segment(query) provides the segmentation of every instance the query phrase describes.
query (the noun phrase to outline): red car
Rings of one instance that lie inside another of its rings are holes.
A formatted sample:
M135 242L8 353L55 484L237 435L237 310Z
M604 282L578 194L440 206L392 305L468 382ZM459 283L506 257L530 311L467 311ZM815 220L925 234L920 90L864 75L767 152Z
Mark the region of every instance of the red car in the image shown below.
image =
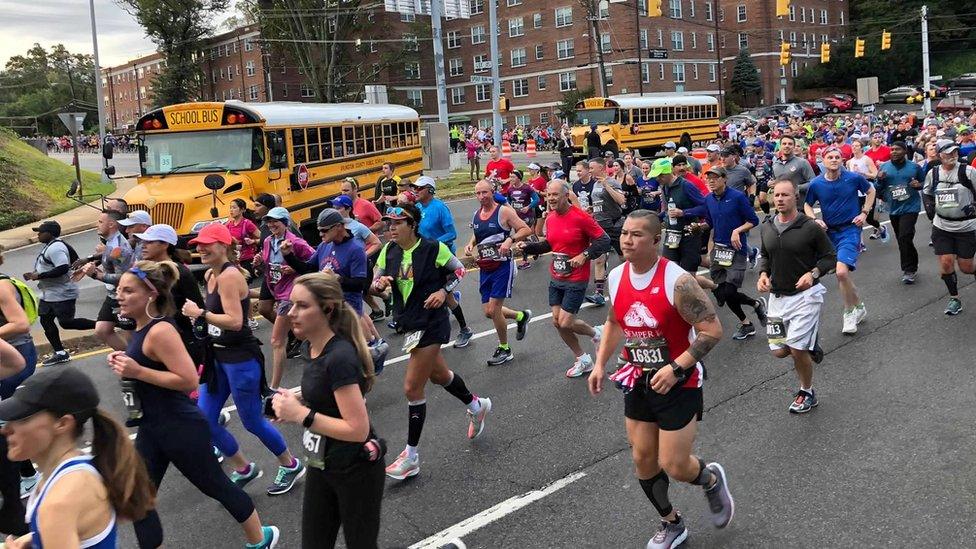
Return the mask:
M852 101L835 96L829 96L819 99L819 101L825 104L829 112L834 113L846 112L852 109Z

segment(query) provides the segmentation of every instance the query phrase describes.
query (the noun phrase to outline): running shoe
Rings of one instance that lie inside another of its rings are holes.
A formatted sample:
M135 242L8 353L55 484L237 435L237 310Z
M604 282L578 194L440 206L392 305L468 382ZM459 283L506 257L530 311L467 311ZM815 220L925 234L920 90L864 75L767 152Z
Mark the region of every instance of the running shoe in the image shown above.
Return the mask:
M467 347L473 335L472 331L467 327L460 330L458 335L453 346L455 348L462 348Z
M767 317L767 306L765 298L759 298L755 300L756 302L755 308L755 313L761 325L764 327L767 325L768 318Z
M218 425L224 426L228 424L231 420L231 414L226 410L222 410L218 418Z
M514 359L514 355L510 348L505 349L499 346L496 349L492 357L487 360L487 364L490 366L495 366L503 364Z
M879 239L884 243L889 243L891 239L890 234L886 226L882 225L880 230Z
M403 480L410 477L416 476L420 472L419 455L416 455L412 458L409 457L405 449L399 455L395 461L386 467L386 475L391 478L398 480Z
M60 364L64 364L70 362L71 358L68 352L62 350L55 352L42 362L42 366L46 367Z
M862 302L855 306L853 311L855 319L855 323L858 325L862 323L866 317L866 308Z
M572 367L566 371L566 377L573 378L577 378L593 370L594 365L592 359L589 354L584 353L584 354L577 358Z
M21 499L27 498L36 487L40 479L40 472L35 472L33 476L21 477L20 484L20 495Z
M733 518L734 512L734 501L731 495L728 487L726 474L723 467L718 462L712 462L705 467L716 477L716 482L711 488L705 489L705 494L708 501L712 524L717 528L721 529L727 527Z
M523 270L531 268L532 264L531 262L527 261L520 261L517 265L518 270Z
M960 299L954 297L949 299L945 310L945 314L950 316L954 316L959 314L962 310L962 304Z
M796 393L795 398L789 407L789 413L800 414L808 412L818 405L817 399L814 393L805 391L801 389Z
M602 307L606 304L606 299L604 295L600 293L595 293L584 297L586 301Z
M398 324L397 322L394 318L387 323L387 327L393 330L397 330Z
M740 323L736 331L732 336L732 339L737 340L744 340L750 337L755 336L756 332L756 328L752 323L744 324Z
M757 265L760 253L758 247L751 247L748 257L748 263L750 269L754 269Z
M375 310L370 313L369 317L371 321L376 322L380 321L387 316L385 312L381 310Z
M844 311L843 316L843 324L842 333L847 334L855 334L857 331L857 327L856 314L854 309Z
M864 253L868 251L868 249L866 245L862 242L860 243L859 244L859 248L858 253Z
M594 334L591 339L594 344L595 348L599 349L600 342L602 338L603 332L603 326L602 325L598 326L593 326ZM583 356L588 356L587 354Z
M232 482L240 488L242 489L248 485L252 481L262 477L264 472L254 464L256 463L251 462L244 473L235 470L230 473L229 477Z
M262 541L256 544L246 544L244 549L273 549L277 546L280 536L280 530L275 526L263 526L262 531L263 537Z
M485 427L485 420L492 408L492 404L490 398L485 398L475 397L479 399L480 407L478 413L473 413L469 410L466 411L469 419L469 426L467 435L469 439L475 439L482 433Z
M446 543L445 545L439 547L439 549L467 549L466 544L459 538L454 538Z
M869 239L873 240L877 240L881 237L881 233L878 229L874 229L870 236L869 235Z
M678 514L678 522L674 523L663 519L659 529L655 534L647 543L646 549L672 549L677 547L685 541L688 535L688 531L682 517Z
M259 324L256 318L249 318L248 321L248 326L251 331L255 331L259 329Z
M372 343L369 348L374 368L374 373L378 375L383 371L389 350L389 344L384 339L380 338Z
M529 308L525 310L521 311L523 315L522 320L516 322L516 339L520 341L524 339L528 325L532 316L532 312Z
M293 488L297 481L304 477L307 471L305 466L300 460L295 459L296 465L292 468L283 466L279 466L275 480L267 490L267 494L270 496L285 494Z
M910 285L914 284L917 280L917 273L913 272L905 272L902 277L901 280L903 284Z

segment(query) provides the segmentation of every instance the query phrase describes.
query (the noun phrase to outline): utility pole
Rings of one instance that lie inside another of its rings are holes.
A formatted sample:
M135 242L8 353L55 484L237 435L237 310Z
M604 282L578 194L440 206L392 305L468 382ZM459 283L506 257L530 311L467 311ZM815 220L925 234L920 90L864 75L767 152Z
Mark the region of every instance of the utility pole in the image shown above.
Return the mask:
M720 118L723 115L724 109L724 87L722 71L722 61L719 21L719 12L720 14L719 0L714 0L714 7L712 15L714 23L714 45L716 52L716 69L719 95L718 108L718 114Z
M643 97L643 67L642 54L641 33L639 11L639 3L645 0L635 0L634 5L634 14L635 18L637 54L638 74L638 79L639 95Z
M607 97L606 80L606 69L603 56L602 45L599 34L597 21L600 20L600 10L595 0L585 0L586 4L587 18L591 35L592 43L596 45L596 52L599 71L599 88L601 97Z
M138 109L137 118L141 117L142 113L141 98L140 83L137 64L133 63L132 68L135 79L136 85L137 109Z
M445 65L443 49L441 20L442 16L442 0L433 0L430 2L431 10L431 16L433 39L433 48L435 75L438 110L438 122L447 125L448 123L448 114L445 69ZM493 59L498 59L493 52Z
M929 47L928 36L927 13L927 6L923 5L921 9L922 60L923 79L924 105L923 109L925 115L931 114L930 82Z
M501 92L499 74L498 29L497 6L497 0L487 0L489 11L489 35L490 57L493 62L491 70L492 80L492 101L493 119L492 123L493 143L496 147L501 147L502 121L499 103Z
M94 0L89 0L90 8L90 13L93 47L95 91L96 91L99 138L99 144L105 144L105 105L104 101L97 40L97 33L94 6ZM101 176L102 182L108 182L108 176L102 171ZM107 160L103 158L103 162L107 167ZM79 190L81 181L79 176Z

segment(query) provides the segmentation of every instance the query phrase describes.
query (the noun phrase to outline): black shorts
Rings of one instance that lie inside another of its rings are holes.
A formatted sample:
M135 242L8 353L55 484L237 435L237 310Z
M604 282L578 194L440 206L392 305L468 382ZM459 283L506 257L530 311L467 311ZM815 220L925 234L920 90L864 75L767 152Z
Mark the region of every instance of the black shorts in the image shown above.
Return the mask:
M646 374L637 381L633 390L626 394L624 399L625 411L625 417L629 419L657 424L659 429L667 431L676 431L686 427L694 418L701 422L703 410L703 393L701 388L688 389L684 388L674 388L668 393L664 395L659 394L648 387Z
M960 232L952 232L933 227L932 230L932 240L934 251L936 255L955 255L962 259L972 259L976 254L976 231Z
M125 330L135 330L135 324L133 320L128 318L119 316L119 308L118 301L110 297L106 296L100 309L96 320L99 322L111 322L115 324L118 329Z
M700 249L700 255L708 255L708 244L710 240L710 236L712 229L709 227L703 230L700 237L702 242Z
M424 330L424 333L419 342L417 348L426 347L432 345L436 345L440 346L449 342L451 337L451 326L449 316L444 316L442 320L438 320L434 322Z
M275 298L267 284L262 276L260 280L260 290L259 301L274 301Z
M54 302L39 300L38 311L38 316L49 316L61 318L72 319L75 317L76 309L76 299L67 300Z
M549 303L550 307L558 306L564 311L570 314L576 315L579 311L585 298L588 282L580 282L553 280L549 283L548 289Z

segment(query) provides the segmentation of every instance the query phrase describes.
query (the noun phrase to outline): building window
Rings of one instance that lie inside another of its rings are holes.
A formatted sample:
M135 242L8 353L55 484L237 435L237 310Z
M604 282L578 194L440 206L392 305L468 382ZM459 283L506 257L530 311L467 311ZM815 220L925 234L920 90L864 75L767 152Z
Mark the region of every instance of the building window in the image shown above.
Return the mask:
M450 49L459 48L460 44L459 31L451 31L447 33L447 47Z
M463 68L462 59L458 58L454 58L449 60L449 72L450 76L458 76L463 75Z
M843 26L845 23L844 12L842 11L840 11L839 18L840 25Z
M512 49L510 54L511 60L511 67L518 67L525 66L527 61L526 50L524 47Z
M606 33L600 33L600 45L602 53L607 54L612 52L611 38L610 34Z
M713 5L711 1L707 1L704 3L705 9L705 17L706 21L713 21Z
M247 60L245 67L247 77L248 76L254 76L255 74L255 67L254 62L253 60L249 60L248 62Z
M547 76L545 75L542 75L538 76L538 89L541 90L546 90L547 88Z
M643 52L649 49L648 38L648 29L640 29L640 47Z
M289 88L287 83L283 83L282 86L282 97L288 97Z
M696 14L695 0L690 0L689 5L689 18L693 18L697 15Z
M544 46L541 44L535 46L535 56L536 60L542 60L544 57Z
M672 49L675 51L684 51L684 36L682 31L671 31Z
M476 102L486 102L491 100L491 89L489 84L475 84L476 98Z
M375 41L369 41L369 53L377 53L378 49L378 47Z
M708 74L709 82L712 83L716 82L716 64L711 62L708 66Z
M691 49L697 49L697 33L695 32L691 32Z
M821 10L820 17L820 24L825 25L829 24L828 23L827 10Z
M737 5L737 22L741 23L746 22L747 18L747 9L746 5Z
M562 92L574 90L576 89L576 75L574 71L569 72L565 72L559 73L559 77L560 91Z
M738 44L740 50L748 48L748 35L745 33L738 33Z
M692 68L693 78L696 80L700 79L699 78L699 67L698 63L693 63Z
M533 16L533 26L536 30L537 29L541 28L543 24L543 17L541 13L535 13Z
M485 6L485 0L471 0L470 5L470 14L473 15L483 14Z
M659 70L659 80L663 81L665 77L665 71L663 62L658 64Z
M305 84L301 84L300 93L301 97L306 98L315 97L315 92L312 88ZM286 94L287 96L287 89Z
M522 0L507 0L506 5L509 7L520 5L523 3Z
M419 51L419 44L416 36L411 34L403 34L402 37L404 45L404 51Z
M256 85L253 85L249 86L249 98L251 101L255 101L259 99L258 86Z
M609 87L613 85L613 67L610 65L606 65L604 71L605 69L605 85Z
M471 27L471 44L480 44L485 42L485 25L479 25Z
M529 126L531 123L531 115L516 115L515 120L516 125L521 126Z
M598 18L604 19L609 17L609 3L605 3L607 4L603 6L603 2L598 2L599 5L598 10Z
M790 41L791 46L795 47L797 46L796 33L797 32L790 32L790 38L789 43Z
M414 22L416 21L416 17L415 13L406 12L402 12L400 15L401 22Z
M719 22L724 22L725 20L725 9L722 7L718 7L718 12Z
M423 95L421 90L407 90L407 101L409 106L416 107L423 107Z
M404 67L405 73L405 78L411 80L420 79L421 76L420 71L420 62L413 62L411 63L406 63Z
M572 25L572 7L561 7L555 9L555 27L557 28L564 27Z
M561 60L566 59L573 58L575 54L574 43L574 39L565 39L556 42L557 49L557 58Z
M541 125L547 125L549 122L549 113L547 112L541 112L539 115L539 121Z
M524 97L528 96L529 90L528 79L517 79L512 81L513 97Z
M682 18L682 13L681 0L669 0L669 14L672 19L678 19Z
M244 50L245 52L249 52L253 50L253 42L249 39L245 39L244 42Z
M488 64L488 56L485 54L481 54L473 57L474 66L473 73L479 73L486 72L491 68Z
M524 36L524 18L519 17L509 19L508 23L509 29L509 36L512 37Z
M451 100L453 105L457 105L465 103L465 87L457 87L451 89Z
M800 9L800 16L801 22L806 22L806 9L802 7Z
M658 47L663 47L664 43L663 33L663 29L659 28L657 30L657 43Z
M720 38L720 47L724 49L725 48L727 47L727 39L726 35L721 35Z
M792 62L791 65L791 77L796 78L798 74L798 66L796 62Z
M796 21L795 5L790 4L789 9L789 21L794 22Z
M650 71L648 63L641 63L641 81L644 83L650 83Z
M685 82L685 66L683 62L675 62L672 67L673 67L673 78L675 83L681 83Z

